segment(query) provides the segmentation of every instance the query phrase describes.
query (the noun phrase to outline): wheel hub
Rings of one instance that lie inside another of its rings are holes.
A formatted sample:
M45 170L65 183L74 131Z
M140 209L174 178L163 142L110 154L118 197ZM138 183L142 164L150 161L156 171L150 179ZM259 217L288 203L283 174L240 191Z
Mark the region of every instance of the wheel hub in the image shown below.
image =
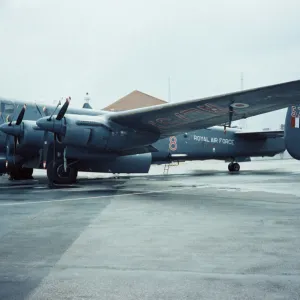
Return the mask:
M64 165L62 164L58 166L57 169L57 173L58 177L63 178L68 178L70 175L70 169L68 166L65 172Z

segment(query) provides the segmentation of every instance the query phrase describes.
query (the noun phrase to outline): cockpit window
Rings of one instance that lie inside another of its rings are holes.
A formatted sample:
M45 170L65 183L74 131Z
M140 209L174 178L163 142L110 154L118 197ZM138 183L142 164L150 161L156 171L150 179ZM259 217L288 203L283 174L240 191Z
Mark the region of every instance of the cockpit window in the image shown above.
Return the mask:
M13 113L14 111L14 105L12 104L4 103L4 111L2 112L9 114Z
M11 103L9 103L1 102L1 112L4 114L12 114L14 111L14 105Z

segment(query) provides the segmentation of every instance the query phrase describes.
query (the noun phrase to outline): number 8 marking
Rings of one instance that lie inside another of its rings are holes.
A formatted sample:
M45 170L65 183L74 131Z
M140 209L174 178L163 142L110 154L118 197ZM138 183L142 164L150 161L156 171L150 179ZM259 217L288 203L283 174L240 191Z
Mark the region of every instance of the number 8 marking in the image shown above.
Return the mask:
M176 136L171 136L169 139L170 143L169 144L169 148L172 152L173 151L177 150L177 140Z

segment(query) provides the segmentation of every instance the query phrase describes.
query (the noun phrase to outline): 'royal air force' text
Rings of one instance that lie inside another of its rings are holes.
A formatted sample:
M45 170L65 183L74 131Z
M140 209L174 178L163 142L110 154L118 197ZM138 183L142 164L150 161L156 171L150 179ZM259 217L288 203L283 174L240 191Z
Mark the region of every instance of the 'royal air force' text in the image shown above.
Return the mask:
M198 141L199 142L216 143L223 144L234 145L234 140L232 139L218 138L214 137L210 137L200 136L194 135L194 140Z

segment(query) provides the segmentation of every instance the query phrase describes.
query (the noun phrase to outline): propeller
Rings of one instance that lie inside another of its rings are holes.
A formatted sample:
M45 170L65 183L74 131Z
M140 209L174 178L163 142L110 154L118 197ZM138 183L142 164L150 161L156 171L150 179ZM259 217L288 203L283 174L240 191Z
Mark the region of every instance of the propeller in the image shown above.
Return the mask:
M15 126L20 126L21 122L22 123L25 113L26 109L26 105L25 103L19 114L16 121ZM18 138L19 136L18 135L14 135L14 153L13 151L14 164L15 164L16 148L17 148Z
M58 107L61 103L61 101L60 100L52 114L49 117L49 118L43 120L43 123L50 122L61 121L65 114L68 108L71 98L72 97L68 97L63 105L59 111L55 119L54 120L52 119L54 114ZM48 134L49 130L46 128L44 128L45 132L44 135L43 154L43 168L46 168L47 159L48 151ZM54 132L53 137L53 162L55 162L56 154L56 147L57 133Z
M45 170L46 166L48 151L48 130L46 130L44 131L44 135L43 142L44 140L43 147L43 155L42 159L43 163L43 167ZM47 120L50 121L51 121L53 115L57 109L60 104L61 106L61 101L59 101L56 107Z
M16 151L19 135L20 137L21 131L20 126L23 120L25 114L26 108L26 103L21 110L19 114L15 123L13 125L14 114L10 122L2 124L1 126L1 130L5 133L7 134L6 143L6 149L7 165L8 163L8 158L10 154L11 150L10 149L11 140L11 136L13 136L13 155L14 165L15 163Z

